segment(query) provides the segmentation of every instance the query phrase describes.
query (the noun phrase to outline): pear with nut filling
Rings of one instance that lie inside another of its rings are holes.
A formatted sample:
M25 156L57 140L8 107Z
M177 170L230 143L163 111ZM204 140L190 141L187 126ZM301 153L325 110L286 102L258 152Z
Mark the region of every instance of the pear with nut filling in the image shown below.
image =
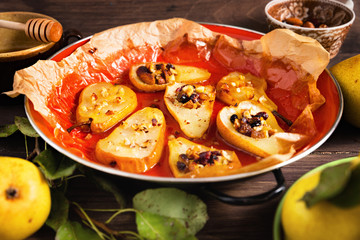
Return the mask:
M165 118L161 110L156 108L146 107L136 112L124 121L107 137L98 141L95 151L96 159L104 164L115 165L121 170L129 172L139 173L144 172L152 168L159 161L163 151L166 126Z
M278 139L276 136L277 133L284 132L278 124L273 114L265 107L259 103L254 101L241 101L237 107L232 106L226 107L219 111L217 118L217 128L220 134L224 139L228 143L239 148L251 153L262 157L266 157L274 154L286 152L284 149L289 145L287 139Z
M84 88L80 95L79 104L76 110L76 124L67 131L71 131L73 127L80 126L84 128L90 126L91 131L94 133L100 133L105 131L114 126L124 118L134 111L137 106L137 98L135 92L128 87L121 85L114 85L110 83L101 82L90 85Z
M201 138L207 130L209 126L215 99L215 88L210 85L205 85L207 86L187 84L176 83L167 87L164 96L164 102L172 116L175 118L185 135L191 138Z
M229 171L233 169L240 168L241 164L237 156L234 151L222 150L198 144L181 137L168 141L169 151L169 165L171 170L175 177L211 177L225 175L229 174Z
M177 65L169 63L159 62L149 62L145 63L141 63L131 66L129 73L130 80L135 87L140 90L147 92L152 92L165 90L166 87L176 82L189 83L197 83L209 79L211 74L205 69L200 68L191 66Z
M217 84L216 88L217 98L229 105L235 105L240 103L241 101L248 100L258 101L272 111L277 110L277 105L268 97L266 93L267 85L265 79L257 77L249 73L245 74L238 72L232 72L222 78Z

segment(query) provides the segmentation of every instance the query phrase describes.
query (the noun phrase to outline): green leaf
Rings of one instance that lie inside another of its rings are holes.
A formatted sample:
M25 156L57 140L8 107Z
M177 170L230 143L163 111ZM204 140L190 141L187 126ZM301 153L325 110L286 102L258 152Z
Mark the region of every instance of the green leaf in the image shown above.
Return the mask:
M65 224L61 225L57 231L55 238L55 240L84 240L82 239L91 240L101 240L100 236L97 235L97 233L90 229L86 227L83 227L80 223L72 221L67 221Z
M28 119L23 117L15 116L15 124L22 133L27 136L32 137L39 137L39 135L34 129L31 125Z
M50 214L47 220L46 221L46 225L50 227L54 230L56 231L64 224L68 221L69 206L69 202L64 195L64 193L58 190L52 188L51 191L51 209Z
M349 208L357 206L360 204L360 164L357 164L356 166L351 173L351 176L346 186L343 191L332 199L331 198L331 202L339 207L345 208Z
M203 228L208 218L206 205L196 196L175 188L161 188L157 189L148 189L137 194L133 199L133 207L138 210L144 212L156 214L163 217L175 219L185 227L189 235L194 235ZM159 226L154 226L154 228L159 229Z
M7 137L11 135L18 130L18 127L14 124L7 124L9 125L4 125L0 126L0 137Z
M196 237L190 234L187 230L182 221L175 218L166 217L156 214L148 212L136 212L136 222L138 229L139 234L143 237L147 239L168 240L172 239L177 240L185 240L196 239Z
M81 167L80 170L101 189L108 192L113 194L115 198L115 199L119 204L120 208L124 208L126 204L126 201L124 195L116 185L116 184L109 179L109 175L104 175L96 172L90 169L85 167Z
M34 162L38 163L46 178L50 180L53 180L72 175L77 166L76 162L61 154L49 148L41 152L34 160Z
M351 173L351 162L346 162L340 164L323 169L321 173L319 182L317 186L311 191L305 193L302 199L306 204L308 208L320 201L329 199L335 196L341 192L345 187L350 179Z

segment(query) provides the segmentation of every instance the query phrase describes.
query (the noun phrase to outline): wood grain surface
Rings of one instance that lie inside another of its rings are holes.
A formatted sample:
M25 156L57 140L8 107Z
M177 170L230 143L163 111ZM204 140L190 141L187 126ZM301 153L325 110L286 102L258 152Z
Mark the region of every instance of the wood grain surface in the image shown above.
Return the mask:
M41 13L51 16L60 21L65 30L75 29L81 32L84 37L92 35L97 32L121 25L138 22L179 17L201 22L219 23L238 26L262 32L268 32L264 11L264 7L268 1L240 0L231 0L227 1L197 0L168 1L124 0L21 0L10 1L0 0L0 12L13 11L25 11ZM273 218L281 196L261 204L249 206L236 206L225 204L208 196L201 194L197 185L185 188L190 192L198 194L208 206L209 219L205 226L196 236L200 239L240 239L255 240L272 239ZM282 168L287 188L302 175L312 169L322 164L338 159L358 155L360 148L360 130L351 126L346 121L342 120L330 138L315 151L302 159ZM116 203L111 195L99 190L85 178L78 178L70 181L68 198L81 204L86 208L117 208ZM250 178L242 181L213 184L213 187L226 193L237 196L247 196L261 193L270 189L276 184L272 173L268 173ZM360 39L360 21L356 19L337 57L331 60L330 66L344 59L360 53L359 47ZM0 155L26 157L23 137L19 132L7 138L0 138ZM15 104L10 104L11 99L7 102L0 102L0 125L12 123L15 116L25 116L24 108L22 102ZM151 183L132 181L127 179L117 178L118 185L127 193L130 199L135 192L145 188L160 186ZM128 214L116 219L111 227L121 230L136 230L134 215ZM47 227L43 228L29 239L35 240L54 239L54 232ZM110 215L98 213L91 215L101 222ZM360 15L360 4L355 1L355 13Z

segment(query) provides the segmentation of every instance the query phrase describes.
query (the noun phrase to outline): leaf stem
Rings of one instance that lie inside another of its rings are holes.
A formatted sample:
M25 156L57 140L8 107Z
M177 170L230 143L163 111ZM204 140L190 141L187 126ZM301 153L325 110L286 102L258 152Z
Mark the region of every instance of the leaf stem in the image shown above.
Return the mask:
M28 155L27 153L27 158L25 159L29 160L33 160L36 156L40 154L41 152L39 145L39 141L38 137L35 137L35 146L34 150ZM24 135L25 137L26 139L26 135ZM27 142L26 144L25 142L26 146L27 146ZM26 140L24 141L26 142Z
M88 209L86 208L83 210L87 211L98 212L116 212L120 210L118 209Z
M115 213L106 221L104 222L107 224L108 224L118 215L122 213L129 212L133 212L137 213L139 211L137 210L132 208L129 208L125 209L121 209L119 210Z
M39 145L39 138L37 137L35 137L35 147L34 151L35 151L38 156L41 152Z
M101 236L105 238L105 239L114 240L114 236L110 234L110 236L100 231L98 232L100 233L96 233L100 236L101 238ZM89 221L83 219L82 222L85 225L90 228L92 228L91 223L90 225ZM94 224L96 225L99 223L94 220L91 221L94 221ZM79 214L81 214L80 212Z
M35 150L33 151L28 155L28 153L26 159L31 161L36 157L36 153Z
M75 208L75 212L85 221L86 221L87 225L96 231L99 236L103 239L105 238L110 239L114 239L113 236L126 235L130 235L142 240L144 239L138 234L134 232L130 231L119 231L113 230L108 227L105 225L118 215L118 214L126 212L139 212L135 209L130 208L128 209L120 209L122 210L114 209L86 209L89 211L117 211L109 220L104 223L97 221L93 219L88 216L83 208L78 204L74 202L72 203L78 208ZM102 229L102 230L111 235L111 237L101 232L98 228Z
M28 150L27 139L26 135L24 135L25 145L26 156L27 160L29 156Z
M86 177L86 176L82 174L78 174L76 175L72 175L68 177L66 177L66 180L70 180L80 177Z
M94 223L94 222L95 221L90 218L79 204L75 202L71 202L78 208L75 208L75 210L81 218L85 220L90 224L92 229L98 234L101 239L105 240L102 232L99 231L99 230ZM105 226L104 226L104 227L108 228Z

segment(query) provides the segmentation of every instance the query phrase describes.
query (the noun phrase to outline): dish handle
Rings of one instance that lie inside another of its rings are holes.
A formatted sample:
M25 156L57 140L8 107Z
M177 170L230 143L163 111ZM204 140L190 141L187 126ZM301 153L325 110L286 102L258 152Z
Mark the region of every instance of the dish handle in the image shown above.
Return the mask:
M75 29L68 29L63 33L61 47L64 47L72 43L72 39L75 39L75 41L82 39L83 37L81 32Z
M264 193L258 194L258 195L239 197L234 197L218 191L214 189L207 185L202 186L202 190L205 194L209 195L222 202L233 205L240 205L238 206L245 205L251 205L263 203L272 199L284 192L285 188L285 181L284 177L280 168L272 171L276 180L277 184L274 188Z

